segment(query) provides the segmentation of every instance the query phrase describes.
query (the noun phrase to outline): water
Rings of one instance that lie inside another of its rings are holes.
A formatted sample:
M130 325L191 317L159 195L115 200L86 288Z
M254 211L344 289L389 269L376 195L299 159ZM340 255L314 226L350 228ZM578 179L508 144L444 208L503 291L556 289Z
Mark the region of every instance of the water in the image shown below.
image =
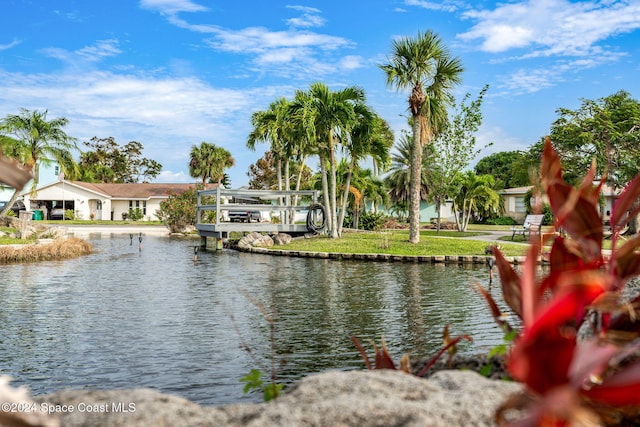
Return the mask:
M370 339L379 342L383 335L395 361L408 351L416 358L432 354L440 347L443 325L450 324L451 335L470 334L475 341L461 345L460 353L485 352L503 340L482 299L471 288L472 283L488 284L488 270L482 266L469 267L403 263L370 263L244 254L229 250L199 253L194 264L194 247L200 240L145 235L141 248L126 235L86 235L94 245L95 253L79 259L0 267L0 373L14 377L14 385L26 384L34 395L65 388L96 388L107 389L148 387L184 397L201 404L208 405L261 401L260 394L243 395L240 379L253 368L270 371L271 333L267 316L275 319L274 345L280 382L289 383L307 374L330 369L360 369L364 365L349 337L356 335L371 352ZM500 288L494 282L493 293L497 294Z

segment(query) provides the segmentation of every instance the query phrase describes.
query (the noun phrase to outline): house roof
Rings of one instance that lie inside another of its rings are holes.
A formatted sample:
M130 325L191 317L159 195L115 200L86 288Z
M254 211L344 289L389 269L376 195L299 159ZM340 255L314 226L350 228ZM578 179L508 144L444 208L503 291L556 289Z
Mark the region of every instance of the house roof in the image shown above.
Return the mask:
M167 183L92 183L77 181L64 181L93 192L100 193L113 199L136 199L165 198L171 193L180 194L195 186L195 184ZM208 184L206 189L213 189L217 188L218 184Z
M60 185L67 185L69 190L74 187L91 192L105 198L130 200L133 199L146 200L154 198L167 198L170 193L180 194L195 186L194 183L187 184L179 183L91 183L79 181L74 181L64 180L50 183L38 188L37 191ZM216 189L219 184L208 184L206 189ZM30 191L24 190L21 193L22 197Z
M532 188L532 186L525 186L523 187L517 187L500 190L499 189L498 193L504 195L524 195L528 190ZM621 190L616 190L612 187L607 184L603 184L601 191L602 196L618 196Z

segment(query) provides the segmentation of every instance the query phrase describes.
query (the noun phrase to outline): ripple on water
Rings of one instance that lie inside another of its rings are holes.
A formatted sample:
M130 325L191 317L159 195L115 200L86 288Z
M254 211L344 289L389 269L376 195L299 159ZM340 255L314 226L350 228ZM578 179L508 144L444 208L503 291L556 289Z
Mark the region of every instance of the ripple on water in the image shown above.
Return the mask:
M408 351L418 358L435 352L441 344L442 327L450 322L452 335L471 334L475 342L461 346L461 353L475 353L499 344L502 338L482 300L471 290L470 283L488 281L486 268L407 263L373 263L265 256L232 251L200 252L196 264L193 260L193 247L198 241L146 235L141 249L125 235L90 235L95 253L78 259L1 267L0 296L3 306L0 317L0 371L13 377L18 385L27 384L35 395L63 388L121 388L150 387L164 392L178 394L201 404L213 405L262 400L260 395L243 396L241 378L253 368L268 370L271 352L270 331L265 315L275 318L275 349L280 380L291 383L307 373L333 369L362 368L363 364L349 337L355 334L370 350L370 339L379 342L383 335L395 360ZM492 291L499 301L499 287L495 283Z

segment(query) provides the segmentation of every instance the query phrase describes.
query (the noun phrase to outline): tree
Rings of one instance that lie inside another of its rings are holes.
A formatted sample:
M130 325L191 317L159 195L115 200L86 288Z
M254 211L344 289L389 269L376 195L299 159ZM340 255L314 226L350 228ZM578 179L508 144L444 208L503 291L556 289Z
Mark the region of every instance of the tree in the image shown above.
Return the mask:
M261 158L249 166L249 171L247 174L249 178L249 189L260 190L272 190L277 188L277 176L273 153L271 150L267 150Z
M487 175L477 176L472 170L467 172L458 174L454 183L455 191L453 199L453 207L456 214L456 223L459 231L466 231L468 225L473 215L479 212L485 213L489 211L498 212L500 205L500 195L493 189L494 181L492 175Z
M156 216L168 227L171 232L180 233L184 232L188 227L196 224L197 216L197 190L204 188L198 184L195 188L190 187L189 189L181 194L170 193L168 198L160 202L160 208L156 212Z
M410 225L409 238L410 243L418 243L420 239L419 231L422 167L422 147L433 139L446 121L447 107L452 104L452 88L461 82L462 65L458 58L451 55L441 39L434 32L428 31L423 34L419 32L416 38L403 37L394 42L392 55L387 64L379 65L386 75L387 85L392 86L399 90L409 89L411 92L408 99L409 108L413 120L412 127L413 139L416 143L411 158L410 202L409 221Z
M529 168L526 164L526 155L521 151L509 151L505 152L500 152L491 154L479 160L474 169L477 175L491 174L495 180L495 189L501 189L526 186L531 184L530 179Z
M400 203L408 206L410 195L410 181L411 157L413 142L412 136L403 132L396 147L397 152L392 154L390 172L384 179L384 183L388 189L390 198L393 204ZM421 181L421 187L420 200L427 200L428 191L426 178L423 174ZM431 146L426 146L422 149L426 151L432 148ZM430 158L424 154L423 159ZM421 168L424 174L425 168Z
M355 104L354 109L356 114L355 123L351 131L342 142L343 151L350 160L347 166L346 177L344 185L341 209L338 221L338 235L342 234L342 228L347 209L348 196L351 190L351 181L354 171L359 168L359 162L366 157L370 155L375 159L373 164L386 164L389 160L389 150L393 142L393 134L390 132L388 124L363 104ZM360 203L356 203L356 213L360 207Z
M289 173L288 164L289 154L291 150L291 136L290 103L286 98L282 97L271 103L268 109L263 111L258 111L252 114L251 120L253 129L248 138L247 143L247 147L252 150L255 150L255 144L260 141L269 143L271 152L275 162L278 191L283 189L283 179L287 184L288 191Z
M85 141L84 145L90 149L80 155L80 174L79 179L86 182L119 183L129 183L146 182L158 176L162 169L162 165L154 160L142 156L143 146L140 142L131 141L121 147L113 137L103 138L94 137L89 141Z
M209 182L221 183L224 177L224 170L234 165L235 161L228 150L206 142L202 142L199 146L192 146L190 154L189 169L190 176L201 179L203 186Z
M305 121L311 132L306 133L312 139L313 151L319 156L323 192L329 233L329 237L338 239L340 230L337 212L337 161L336 157L337 145L342 141L348 141L351 137L351 132L358 122L358 113L365 101L365 95L362 89L355 87L349 87L336 91L331 91L324 83L314 82L308 92L303 94L297 92L296 97L305 100L299 104L304 105L306 117Z
M476 149L476 139L475 134L478 130L482 122L481 108L484 96L489 88L486 84L475 100L468 104L467 103L471 95L467 93L456 107L454 116L443 128L433 141L433 160L427 164L431 165L427 172L427 177L429 192L429 198L435 202L437 215L437 232L440 232L441 208L442 204L452 195L451 185L458 174L468 167L469 163L478 155L481 149Z
M623 187L636 175L640 172L640 102L632 98L628 92L620 91L609 96L596 100L582 100L582 105L576 110L561 108L557 110L559 117L551 126L551 140L562 161L566 181L574 183L579 182L579 177L583 176L588 169L592 160L596 160L597 176L607 176L607 183L617 190ZM637 220L632 220L629 225L631 233L637 233ZM543 145L541 140L537 145Z
M249 171L247 174L249 177L249 188L260 190L272 190L277 189L277 177L275 164L273 153L268 149L261 158L249 166ZM312 172L308 166L295 162L295 160L289 160L291 172L300 178L296 178L296 189L308 188L310 179Z
M19 115L8 115L0 121L0 132L8 136L14 137L13 144L7 144L9 140L4 139L6 145L2 150L6 156L33 170L34 177L32 186L32 190L36 189L39 182L39 167L40 163L48 165L56 161L60 164L63 173L73 175L78 171L72 156L72 151L77 149L75 139L66 134L63 129L69 123L66 118L58 118L47 120L48 111L41 112L22 109ZM12 197L0 214L0 216L5 215L7 210L13 205L18 195L16 190Z

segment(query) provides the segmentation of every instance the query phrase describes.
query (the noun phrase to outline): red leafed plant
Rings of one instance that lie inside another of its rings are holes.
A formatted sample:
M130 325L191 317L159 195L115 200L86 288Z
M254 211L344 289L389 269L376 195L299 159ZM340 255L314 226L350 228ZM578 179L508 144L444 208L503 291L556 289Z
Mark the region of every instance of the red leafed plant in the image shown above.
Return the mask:
M408 354L403 355L397 368L389 353L383 338L379 348L374 341L372 344L374 348L374 364L372 365L366 352L359 340L355 336L351 336L352 341L360 353L368 370L377 369L384 369L399 370L407 373L411 373L411 368ZM446 325L443 332L443 346L425 365L415 376L423 377L429 370L445 352L449 351L449 364L451 363L451 359L457 350L457 345L463 338L469 341L473 340L467 335L461 335L451 339L449 332L449 325Z
M555 218L556 226L565 232L554 239L548 258L549 268L542 271L538 268L541 241L533 237L522 270L517 273L496 247L493 251L500 276L504 302L522 319L522 327L507 357L506 366L513 379L524 384L525 391L504 403L495 415L499 425L528 426L615 425L636 425L640 418L640 297L624 298L623 292L629 280L640 274L640 236L636 236L618 246L618 239L630 220L640 212L640 175L628 184L613 207L610 220L612 247L609 255L603 253L602 244L604 237L603 222L598 209L598 199L605 178L594 186L595 164L589 170L580 186L576 188L563 181L561 163L547 136L541 167L542 183ZM499 324L504 328L510 328L499 314L489 292L482 290Z

